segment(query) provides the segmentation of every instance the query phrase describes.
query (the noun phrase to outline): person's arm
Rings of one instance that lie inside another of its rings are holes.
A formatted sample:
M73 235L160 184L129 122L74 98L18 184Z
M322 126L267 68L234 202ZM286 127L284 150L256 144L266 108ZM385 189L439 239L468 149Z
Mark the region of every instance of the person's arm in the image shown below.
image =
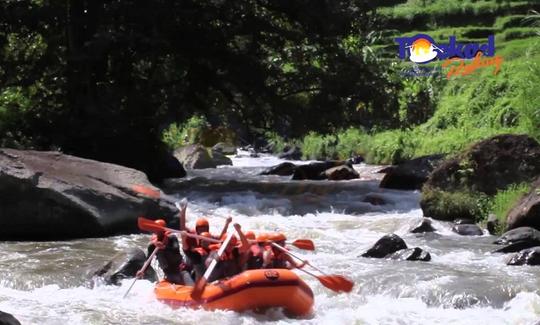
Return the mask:
M179 209L179 224L180 230L185 231L187 231L186 224L186 217L187 203L188 205L187 199L183 198L177 206Z
M241 227L238 223L235 223L234 226L240 238L241 244L242 244L240 248L240 253L244 254L245 253L249 250L250 245L248 239L246 238L244 233L242 232Z
M290 268L299 268L299 269L304 267L308 262L306 261L302 261L302 263L299 263L289 255L288 254L284 254L284 257L286 261L290 264Z
M223 228L219 236L219 239L221 239L227 232L229 225L232 221L232 217L229 216L226 220Z

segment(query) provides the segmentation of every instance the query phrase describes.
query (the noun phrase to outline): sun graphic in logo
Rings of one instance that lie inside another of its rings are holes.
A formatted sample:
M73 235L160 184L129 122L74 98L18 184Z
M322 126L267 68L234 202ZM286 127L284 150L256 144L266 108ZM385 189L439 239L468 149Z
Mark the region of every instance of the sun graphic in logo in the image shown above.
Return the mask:
M437 55L436 49L441 50L429 40L426 38L418 38L409 46L410 50L410 57L409 57L412 62L419 63L425 63L430 61L434 59Z

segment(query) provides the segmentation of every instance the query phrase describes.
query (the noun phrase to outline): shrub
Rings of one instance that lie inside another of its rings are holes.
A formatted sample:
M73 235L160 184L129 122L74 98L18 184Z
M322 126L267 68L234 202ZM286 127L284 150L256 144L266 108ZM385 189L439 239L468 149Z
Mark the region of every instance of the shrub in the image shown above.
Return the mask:
M162 140L169 148L173 150L181 146L190 144L199 143L199 142L204 131L210 127L205 117L195 115L188 119L185 123L181 124L173 123L162 133Z
M483 193L466 190L450 191L446 191L426 186L422 190L422 198L421 203L424 213L427 217L431 217L435 219L451 221L457 218L470 218L478 221L482 220L486 217L489 205L489 198Z
M516 184L510 185L507 189L500 191L491 199L490 206L490 211L496 215L499 222L500 231L506 228L506 217L511 209L517 202L521 197L529 192L531 187L530 184L524 183Z

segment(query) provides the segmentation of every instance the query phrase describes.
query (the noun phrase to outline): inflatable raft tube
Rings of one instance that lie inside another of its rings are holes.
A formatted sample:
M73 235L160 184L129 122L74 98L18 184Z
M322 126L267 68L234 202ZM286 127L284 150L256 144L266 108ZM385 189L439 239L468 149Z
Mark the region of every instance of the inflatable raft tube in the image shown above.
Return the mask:
M207 285L200 301L193 301L190 296L193 287L173 284L166 281L159 282L155 288L156 299L173 307L189 307L194 308L201 307L208 310L222 309L240 312L252 310L281 307L287 315L298 317L311 314L314 301L312 289L297 275L288 269L263 269L246 271L229 279Z

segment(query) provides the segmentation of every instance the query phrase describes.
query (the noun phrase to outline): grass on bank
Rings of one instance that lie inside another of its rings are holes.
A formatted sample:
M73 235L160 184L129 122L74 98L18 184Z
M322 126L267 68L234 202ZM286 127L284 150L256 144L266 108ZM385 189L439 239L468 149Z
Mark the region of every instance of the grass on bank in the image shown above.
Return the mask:
M516 184L510 185L507 189L502 191L498 191L496 195L490 199L490 212L494 213L499 221L499 232L506 228L506 217L510 211L521 198L530 191L532 185L526 183Z

